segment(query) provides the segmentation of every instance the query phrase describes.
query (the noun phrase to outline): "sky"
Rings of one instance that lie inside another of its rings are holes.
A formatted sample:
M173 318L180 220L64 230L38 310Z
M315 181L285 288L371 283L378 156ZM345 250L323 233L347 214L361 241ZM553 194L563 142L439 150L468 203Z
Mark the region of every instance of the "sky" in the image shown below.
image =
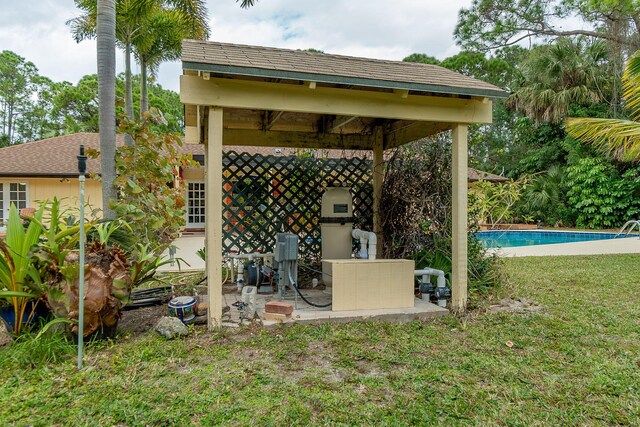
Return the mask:
M453 32L460 8L470 6L470 0L258 0L254 7L244 10L233 0L208 0L209 19L212 30L210 40L233 43L296 49L316 48L329 53L395 60L400 60L412 53L425 53L441 60L460 51L453 41ZM80 15L72 0L0 0L0 50L10 50L35 64L41 74L55 81L69 81L75 84L83 75L96 73L96 45L94 40L75 43L65 22ZM158 81L163 87L179 91L180 62L164 63L158 72ZM117 72L123 71L123 52L116 51ZM133 73L140 71L136 65Z

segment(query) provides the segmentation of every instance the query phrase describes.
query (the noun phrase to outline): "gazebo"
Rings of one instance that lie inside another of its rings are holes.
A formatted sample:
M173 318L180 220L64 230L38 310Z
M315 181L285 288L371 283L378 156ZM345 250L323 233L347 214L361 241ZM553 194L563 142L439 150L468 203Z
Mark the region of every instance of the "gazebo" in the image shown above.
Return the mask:
M220 326L222 314L222 145L289 147L325 149L329 148L371 150L373 155L373 192L374 232L380 234L380 197L384 174L384 151L447 130L452 130L452 187L453 191L452 270L452 309L457 312L465 311L467 298L467 136L469 124L487 124L492 122L492 98L505 97L505 92L495 86L434 65L370 59L311 52L190 40L184 40L182 52L183 74L180 79L180 97L185 106L186 142L205 144L206 190L206 243L209 304L209 327Z

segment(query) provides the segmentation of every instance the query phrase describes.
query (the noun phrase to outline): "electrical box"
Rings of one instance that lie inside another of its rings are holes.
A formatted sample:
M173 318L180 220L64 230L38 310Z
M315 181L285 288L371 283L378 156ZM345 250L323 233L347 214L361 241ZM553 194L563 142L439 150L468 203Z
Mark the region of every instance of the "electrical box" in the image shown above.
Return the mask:
M274 258L276 262L290 261L294 261L298 259L298 235L291 233L277 233L277 241L274 252Z

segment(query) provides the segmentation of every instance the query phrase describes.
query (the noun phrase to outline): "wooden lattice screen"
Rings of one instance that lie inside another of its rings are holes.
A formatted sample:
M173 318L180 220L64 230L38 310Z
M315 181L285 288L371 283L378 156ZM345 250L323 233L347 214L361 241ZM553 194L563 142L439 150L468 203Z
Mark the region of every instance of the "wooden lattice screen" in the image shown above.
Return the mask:
M312 156L280 156L232 152L225 152L223 159L223 251L236 250L240 252L271 251L274 245L277 232L292 232L299 236L301 257L307 260L317 260L320 256L320 221L321 199L325 187L339 184L351 188L354 206L355 227L372 230L372 161L360 158L316 158Z

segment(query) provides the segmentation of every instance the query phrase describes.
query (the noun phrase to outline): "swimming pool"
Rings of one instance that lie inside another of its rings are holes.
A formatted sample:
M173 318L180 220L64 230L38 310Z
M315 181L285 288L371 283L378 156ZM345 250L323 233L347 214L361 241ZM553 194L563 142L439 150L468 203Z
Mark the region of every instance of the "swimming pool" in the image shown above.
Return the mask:
M496 230L494 231L482 231L475 234L486 248L509 247L529 246L590 241L612 239L616 237L616 233L590 232L550 231L537 230L533 231L529 231ZM617 238L632 237L637 237L638 234L626 236L620 236Z

